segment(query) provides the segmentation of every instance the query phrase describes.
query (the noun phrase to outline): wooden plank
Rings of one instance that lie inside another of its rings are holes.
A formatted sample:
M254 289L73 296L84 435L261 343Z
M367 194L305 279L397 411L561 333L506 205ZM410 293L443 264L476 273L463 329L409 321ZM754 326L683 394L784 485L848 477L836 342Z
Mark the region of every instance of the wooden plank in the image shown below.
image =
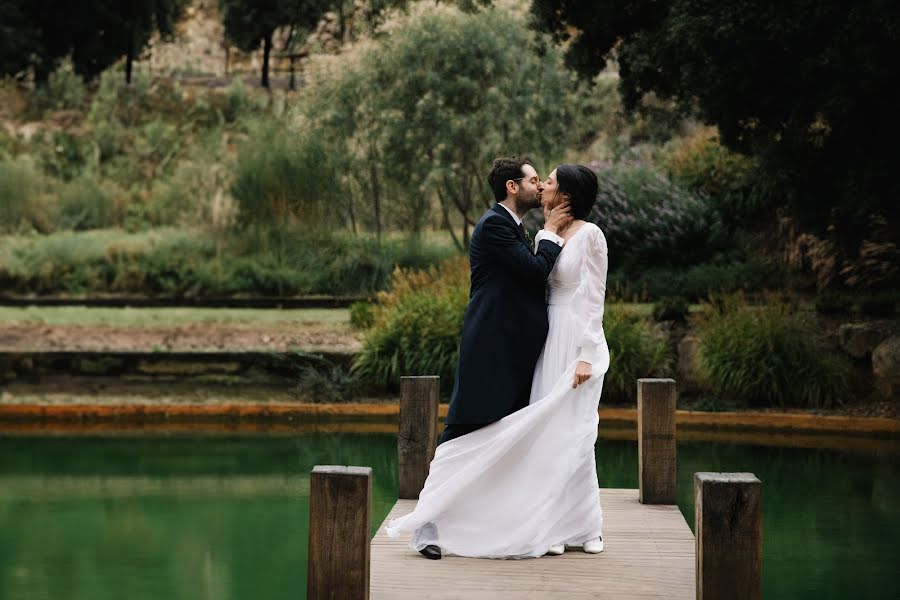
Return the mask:
M761 482L751 473L717 473L701 472L695 474L696 569L696 600L726 598L737 600L758 600L761 596L761 570L762 548L761 525Z
M436 376L422 376L418 377L401 377L400 414L398 436L398 483L399 499L413 499L418 498L428 474L431 461L436 450L437 422L440 378Z
M637 490L603 489L600 494L604 515L604 553L589 556L577 548L569 548L564 555L520 560L473 559L448 556L439 561L427 560L408 547L408 535L397 539L387 538L382 524L372 542L371 565L371 598L392 599L490 599L584 598L611 599L664 598L673 600L694 598L694 538L678 508L670 505L644 505L639 503ZM385 521L412 512L415 500L399 500Z
M647 504L676 504L676 423L675 419L676 397L675 381L671 379L638 379L638 441L640 502Z
M310 477L310 498L307 596L310 600L319 600L339 598L350 600L368 600L370 575L370 546L368 538L371 519L372 469L368 467L315 466Z

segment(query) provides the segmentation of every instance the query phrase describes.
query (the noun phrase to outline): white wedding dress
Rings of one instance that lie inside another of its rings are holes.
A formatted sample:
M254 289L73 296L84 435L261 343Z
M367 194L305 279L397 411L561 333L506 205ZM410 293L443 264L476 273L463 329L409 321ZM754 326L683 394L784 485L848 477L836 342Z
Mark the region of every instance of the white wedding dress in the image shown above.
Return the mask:
M566 242L548 279L549 332L534 373L529 406L485 427L443 443L437 449L415 511L389 522L385 530L390 537L413 532L410 547L419 550L430 544L438 545L444 554L488 558L519 558L543 556L553 544L580 545L601 535L602 519L594 449L598 428L598 405L609 356L602 325L607 267L607 245L601 229L587 222ZM592 363L592 378L572 390L575 367L580 359Z

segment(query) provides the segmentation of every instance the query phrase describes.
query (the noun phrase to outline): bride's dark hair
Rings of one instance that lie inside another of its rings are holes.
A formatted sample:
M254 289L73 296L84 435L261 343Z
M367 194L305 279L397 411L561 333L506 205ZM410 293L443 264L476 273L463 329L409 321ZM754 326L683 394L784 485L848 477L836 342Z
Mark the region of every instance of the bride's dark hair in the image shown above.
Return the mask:
M568 194L570 201L572 215L574 219L586 219L590 212L596 200L598 192L598 182L596 173L586 166L571 164L561 164L556 167L559 192Z

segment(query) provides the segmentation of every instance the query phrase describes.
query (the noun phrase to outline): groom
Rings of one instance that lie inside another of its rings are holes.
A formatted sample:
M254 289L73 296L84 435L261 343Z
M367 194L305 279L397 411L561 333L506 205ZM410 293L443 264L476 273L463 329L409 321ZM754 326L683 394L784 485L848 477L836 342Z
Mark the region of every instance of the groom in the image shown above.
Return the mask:
M541 182L529 158L496 158L488 175L488 182L497 201L481 218L474 229L470 245L471 282L470 297L465 315L457 368L449 409L439 444L466 434L498 420L528 405L533 373L548 331L545 285L548 276L562 248L563 240L555 232L572 221L567 202L552 210L545 224L543 238L533 253L529 236L521 221L529 210L540 206Z
M548 331L545 284L565 241L555 233L572 221L567 202L550 211L544 227L544 235L535 252L521 220L529 210L540 206L541 182L529 158L496 158L488 175L488 181L497 202L481 218L474 228L470 244L471 287L469 301L465 315L456 374L448 413L439 444L474 431L527 406L534 370ZM441 549L436 545L427 545L419 551L424 557L435 560L441 558ZM434 528L433 522L422 527Z

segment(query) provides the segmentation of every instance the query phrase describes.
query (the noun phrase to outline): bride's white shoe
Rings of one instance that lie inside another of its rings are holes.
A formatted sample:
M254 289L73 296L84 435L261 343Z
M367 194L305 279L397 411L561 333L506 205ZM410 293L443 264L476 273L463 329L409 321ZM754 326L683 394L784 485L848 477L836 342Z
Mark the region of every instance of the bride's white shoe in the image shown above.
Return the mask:
M602 552L604 548L602 537L599 537L588 541L583 544L583 548L584 552L592 554L597 554Z
M547 552L547 555L555 555L553 556L562 555L565 551L565 544L558 544L550 547Z

